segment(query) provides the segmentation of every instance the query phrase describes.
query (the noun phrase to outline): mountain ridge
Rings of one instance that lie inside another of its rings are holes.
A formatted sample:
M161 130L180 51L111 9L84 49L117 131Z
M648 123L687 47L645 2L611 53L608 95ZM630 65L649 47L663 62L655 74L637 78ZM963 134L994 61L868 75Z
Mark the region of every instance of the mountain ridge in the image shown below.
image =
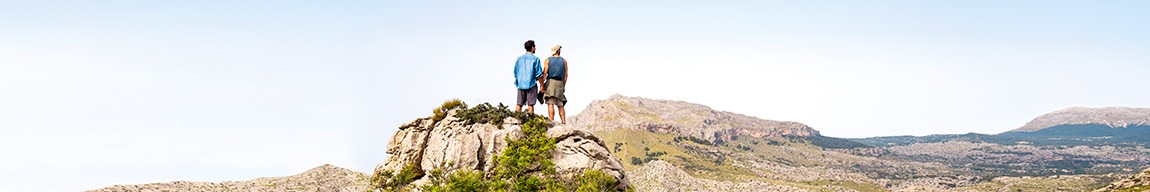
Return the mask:
M674 134L695 137L712 142L721 142L733 140L740 136L762 137L791 136L821 136L818 131L802 123L791 121L780 121L764 119L732 112L716 110L704 105L682 101L623 96L619 94L613 94L610 98L602 100L594 100L579 114L570 118L570 124L592 131L610 131L622 128Z
M1150 125L1150 108L1112 107L1072 107L1058 110L1038 116L1021 127L1007 132L1032 132L1060 125L1089 124L1101 124L1109 126L1113 128L1122 128L1133 125Z

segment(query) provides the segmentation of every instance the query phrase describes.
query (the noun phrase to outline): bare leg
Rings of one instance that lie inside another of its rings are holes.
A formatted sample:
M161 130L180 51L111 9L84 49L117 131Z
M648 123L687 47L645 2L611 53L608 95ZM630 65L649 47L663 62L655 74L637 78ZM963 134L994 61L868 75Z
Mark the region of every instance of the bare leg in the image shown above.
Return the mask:
M559 106L558 109L561 120L561 124L566 124L565 119L565 110L563 106Z
M534 107L533 105L529 105L527 108L527 112L530 113L534 113Z
M516 112L522 112L522 105L517 105L515 109Z
M548 118L549 120L554 121L554 105L552 104L547 104Z

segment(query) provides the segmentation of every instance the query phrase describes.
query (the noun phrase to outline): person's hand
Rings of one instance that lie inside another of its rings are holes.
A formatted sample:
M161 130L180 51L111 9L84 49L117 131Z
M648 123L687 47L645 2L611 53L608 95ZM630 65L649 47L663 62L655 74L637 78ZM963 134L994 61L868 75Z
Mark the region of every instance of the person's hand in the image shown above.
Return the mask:
M545 86L539 86L540 93L541 92L545 92Z

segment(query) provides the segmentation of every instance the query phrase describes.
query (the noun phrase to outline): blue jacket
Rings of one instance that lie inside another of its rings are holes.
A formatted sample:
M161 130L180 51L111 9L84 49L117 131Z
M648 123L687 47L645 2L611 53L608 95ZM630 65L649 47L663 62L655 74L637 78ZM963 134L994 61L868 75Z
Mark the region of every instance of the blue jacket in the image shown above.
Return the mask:
M542 77L541 60L531 53L526 53L518 57L515 66L515 70L514 72L516 81L514 82L519 90L526 90L535 87L537 83L537 78Z

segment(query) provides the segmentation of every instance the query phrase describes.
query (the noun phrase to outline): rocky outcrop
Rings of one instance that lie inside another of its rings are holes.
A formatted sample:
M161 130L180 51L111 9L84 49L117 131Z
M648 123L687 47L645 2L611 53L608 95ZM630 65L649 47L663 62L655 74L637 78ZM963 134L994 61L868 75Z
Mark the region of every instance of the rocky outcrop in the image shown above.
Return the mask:
M470 170L489 171L493 166L492 158L495 154L499 154L507 145L505 138L516 139L522 132L519 126L519 121L514 118L506 118L501 126L489 124L477 124L465 125L463 121L454 116L455 110L449 112L446 118L437 123L428 118L421 118L399 127L399 129L389 142L386 153L390 154L387 160L376 167L374 174L379 174L385 170L400 171L404 166L411 164L425 171L429 171L439 168L443 170Z
M1124 127L1132 125L1150 125L1150 108L1109 107L1096 108L1082 107L1073 107L1056 111L1042 115L1030 121L1023 126L1011 131L1031 132L1059 125L1086 124L1103 124L1112 127Z
M299 174L285 177L277 177L261 178L248 181L230 181L218 183L206 182L177 181L173 182L132 185L119 185L93 190L89 192L111 192L162 191L311 191L334 192L359 192L367 190L369 182L366 174L330 165L323 165Z
M796 122L766 120L735 113L715 110L703 105L679 101L662 100L615 95L605 100L597 100L592 102L580 114L569 119L573 126L585 128L592 131L609 131L621 128L625 128L662 133L669 133L687 136L692 136L712 141L729 141L737 137L757 137L762 138L784 136L815 136L820 135L817 131L804 124Z
M1143 171L1128 178L1114 182L1105 187L1095 190L1095 192L1114 191L1150 191L1150 168Z
M401 126L387 146L387 153L391 154L386 161L377 165L374 174L378 175L386 171L398 172L411 163L426 175L436 169L448 174L460 170L471 170L489 172L495 168L494 157L502 153L508 144L506 139L514 140L522 137L523 133L520 120L508 117L499 125L478 123L470 124L455 116L457 110L451 110L443 120L435 122L428 118L422 118ZM587 170L599 170L613 176L620 181L618 189L630 188L626 175L617 157L610 154L605 144L597 137L589 132L561 126L549 128L547 135L557 140L556 147L552 153L552 160L555 164L557 172L568 178L582 173ZM429 177L423 177L411 183L415 185L420 185L428 182Z
M620 161L610 153L604 142L590 132L565 126L558 126L547 131L547 136L551 138L555 138L558 142L554 151L552 151L552 160L556 167L556 171L565 178L573 178L588 170L599 170L618 179L621 183L617 187L617 189L624 189L630 186L627 176Z

